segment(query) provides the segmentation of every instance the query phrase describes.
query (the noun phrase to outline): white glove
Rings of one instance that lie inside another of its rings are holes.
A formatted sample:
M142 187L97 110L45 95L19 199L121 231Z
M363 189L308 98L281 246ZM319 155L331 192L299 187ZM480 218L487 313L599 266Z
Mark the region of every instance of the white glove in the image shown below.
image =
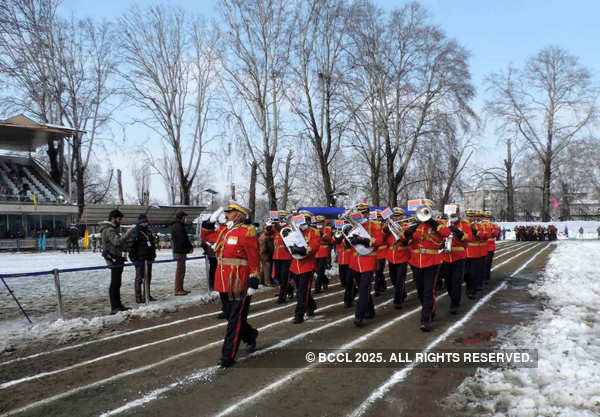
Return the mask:
M247 293L248 296L251 296L257 292L257 290L252 288L248 288Z
M210 217L209 221L212 223L216 223L219 218L220 215L224 212L224 208L223 207L219 207Z

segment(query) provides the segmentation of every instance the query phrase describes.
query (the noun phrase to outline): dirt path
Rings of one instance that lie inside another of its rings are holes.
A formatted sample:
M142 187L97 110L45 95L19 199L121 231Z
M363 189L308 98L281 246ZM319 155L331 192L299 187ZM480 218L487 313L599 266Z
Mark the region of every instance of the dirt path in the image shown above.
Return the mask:
M448 298L438 295L438 315L433 333L423 333L418 329L419 307L410 273L407 288L410 294L402 310L393 310L391 283L385 295L375 298L377 316L360 330L352 324L354 309L344 309L340 284L335 281L328 291L317 296L317 315L301 325L291 324L294 302L277 306L270 292L254 296L249 321L260 330L258 351L250 356L241 348L236 367L224 370L216 367L226 323L216 318L216 305L211 305L190 309L158 319L133 321L115 330L114 334L104 333L93 339L53 349L49 346L39 346L36 357L0 363L0 415L58 415L96 416L105 413L112 415L182 416L187 415L236 415L337 416L351 413L398 369L387 368L371 369L322 368L291 357L295 349L341 348L374 349L422 349L468 312L478 301L465 299L458 316L448 315ZM433 404L456 386L469 370L443 369L431 376L431 369L415 369L405 381L394 386L382 400L375 401L366 408L365 415L434 415L435 407L419 407L415 398L426 398ZM498 246L490 292L536 256L517 276L535 271L543 264L552 247L544 243L525 243L507 242ZM514 296L510 287L498 292L441 347L454 346L452 340L503 325L509 326L515 320L501 321L506 315L499 310ZM275 358L290 358L289 363L274 366Z

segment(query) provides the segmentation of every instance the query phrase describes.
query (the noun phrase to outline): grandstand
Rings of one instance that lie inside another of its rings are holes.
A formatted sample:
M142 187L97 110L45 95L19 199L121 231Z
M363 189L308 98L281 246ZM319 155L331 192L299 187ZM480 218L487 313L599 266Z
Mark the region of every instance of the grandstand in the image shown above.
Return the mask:
M31 158L31 153L53 141L60 141L72 136L76 131L68 127L37 123L23 115L7 119L0 119L0 148L5 154L0 156L0 249L37 248L37 239L40 234L46 234L47 240L46 248L64 247L69 224L76 222L78 213L77 206L71 204L67 193L53 181L45 169Z

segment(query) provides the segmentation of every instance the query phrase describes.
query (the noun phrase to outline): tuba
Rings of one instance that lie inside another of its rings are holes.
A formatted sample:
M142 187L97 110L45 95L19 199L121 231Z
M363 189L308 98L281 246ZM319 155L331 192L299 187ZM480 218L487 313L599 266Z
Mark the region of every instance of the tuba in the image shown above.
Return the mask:
M342 229L342 233L344 237L348 240L353 236L357 236L362 238L371 239L371 237L361 223L357 222L350 217L348 213L344 217L351 224L345 225ZM375 248L365 246L361 244L352 245L360 256L369 255Z
M293 222L290 214L285 220L287 226L281 228L280 232L279 232L285 245L291 253L290 249L292 246L307 247L308 245L301 231ZM306 257L306 255L302 256L297 254L292 254L292 257L296 259L302 259Z

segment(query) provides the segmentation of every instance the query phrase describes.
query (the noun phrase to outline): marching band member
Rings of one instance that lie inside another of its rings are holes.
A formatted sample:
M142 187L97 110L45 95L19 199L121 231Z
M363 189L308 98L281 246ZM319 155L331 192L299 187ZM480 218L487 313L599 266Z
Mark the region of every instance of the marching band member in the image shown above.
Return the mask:
M388 250L388 246L384 239L384 243L380 245L376 248L377 268L374 285L375 296L378 296L382 293L386 291L387 287L384 272L385 266ZM377 219L382 229L384 226L383 218L381 215L381 211L377 209Z
M344 294L344 304L346 308L351 308L354 296L353 291L346 291L347 286L354 282L349 277L350 273L349 268L350 258L352 250L342 243L343 237L341 230L339 230L332 235L332 241L335 245L335 249L337 253L337 258L339 277L341 285L345 289Z
M317 277L315 285L315 293L320 293L322 287L325 291L328 287L329 280L325 274L326 265L329 261L331 237L332 237L332 231L330 226L325 224L325 217L320 215L316 217L316 227L320 234L320 246L316 254L317 270Z
M285 219L290 214L284 211L278 211L279 222L270 226L265 228L264 233L270 236L273 236L273 243L274 247L273 256L273 264L274 278L277 282L279 286L279 291L277 303L281 304L285 302L287 296L292 299L294 290L290 282L290 275L289 270L292 258L290 253L284 243L280 233L281 228L286 226Z
M390 279L395 288L393 304L395 309L401 309L404 301L407 295L405 284L408 262L410 258L410 250L408 246L408 241L405 236L403 231L401 231L397 241L387 225L382 228L385 235L386 242L389 247L387 254L387 259L389 266ZM404 218L404 210L400 208L393 208L392 220L399 222Z
M484 221L485 215L483 211L477 211L477 215L476 220L480 227L481 231L480 235L478 237L479 242L480 260L480 274L477 283L476 287L477 291L482 291L485 280L486 274L486 268L488 253L488 239L491 232L490 228L488 226Z
M476 298L477 291L482 278L483 271L483 267L480 247L480 243L484 240L484 231L480 223L476 221L478 212L474 210L467 210L466 212L467 220L470 225L473 236L473 240L467 243L467 258L465 268L464 280L466 284L466 293L468 298L472 299Z
M240 341L247 343L249 352L255 351L258 331L247 322L247 318L252 291L258 289L259 281L259 264L258 241L254 226L244 224L244 220L249 214L249 210L232 200L224 211L227 222L216 229L215 224L208 221L203 222L201 236L203 240L215 244L215 252L218 264L215 276L215 290L219 292L228 323L220 361L221 367L228 367L234 364Z
M425 222L422 222L413 226L404 232L405 236L412 239L410 246L411 250L411 256L409 261L413 274L418 294L422 306L420 330L428 332L432 330L431 323L435 313L435 288L441 262L441 256L438 251L443 247L445 237L449 236L451 232L447 227L439 224L435 219L431 218ZM422 204L432 208L433 204L430 200L424 199Z
M307 243L306 247L293 246L289 249L292 255L296 254L305 257L301 259L292 258L290 269L290 273L295 283L297 291L297 303L293 323L298 324L303 322L305 313L309 316L313 316L317 307L316 303L311 294L311 285L316 262L315 257L321 243L319 231L315 228L310 227L312 215L309 211L302 211L301 214L304 215L305 223L300 225L299 227Z
M354 324L358 327L362 326L364 318L370 318L374 317L375 313L373 300L370 293L374 273L377 269L377 265L376 252L374 251L367 255L361 255L356 252L354 245L360 244L369 247L376 247L382 244L383 240L383 236L380 224L373 220L369 220L369 206L366 204L358 204L355 209L362 214L362 225L372 239L363 238L358 236L352 236L344 243L347 247L349 242L352 247L353 256L350 261L350 269L353 270L351 287L353 290L355 281L358 288L359 298L357 303Z
M486 225L488 229L487 250L487 256L485 260L485 273L483 283L484 287L488 286L491 274L491 268L493 260L495 249L495 242L500 233L499 228L497 224L493 223L493 217L491 212L488 211L484 213L484 220L483 218L484 225Z
M441 254L443 262L441 268L440 275L443 276L446 282L447 291L451 301L450 310L450 314L457 314L460 304L462 291L461 287L465 271L465 267L467 255L467 244L473 240L473 237L470 224L464 220L460 220L460 207L456 205L457 208L455 216L451 216L447 222L447 226L451 231L453 236L451 248L450 252Z

